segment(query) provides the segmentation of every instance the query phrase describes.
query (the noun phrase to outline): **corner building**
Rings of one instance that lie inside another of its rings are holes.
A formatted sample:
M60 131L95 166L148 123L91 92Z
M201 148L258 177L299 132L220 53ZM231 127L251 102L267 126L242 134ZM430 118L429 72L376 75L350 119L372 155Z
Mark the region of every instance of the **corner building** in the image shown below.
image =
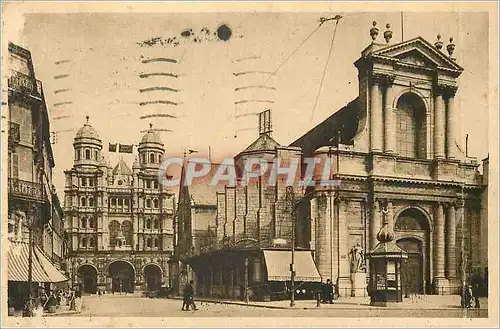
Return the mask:
M349 258L350 249L359 243L367 253L377 246L377 234L385 222L394 230L396 244L410 254L408 260L402 267L402 288L405 293L457 294L462 275L487 275L487 259L479 254L487 247L487 209L481 204L488 177L479 173L477 159L465 155L460 145L465 136L460 137L461 117L456 99L459 95L458 81L463 69L452 56L455 45L451 42L443 48L443 42L438 41L433 44L420 37L395 44L376 42L378 29L372 28L374 41L362 51L361 57L354 63L359 73L359 97L291 144L301 147L305 157L313 157L323 161L329 157L333 162L336 177L343 182L339 188L325 189L318 186L308 191L312 196L308 208L312 227L311 243L315 249L315 260L322 276L337 281L341 295L361 294L353 284ZM488 171L487 158L482 169Z
M97 132L89 123L87 118L87 122L77 133L74 139L74 164L72 169L65 172L66 179L65 194L65 209L67 213L66 229L69 237L68 263L71 270L71 279L73 284L86 293L95 293L98 288L110 292L131 292L145 290L156 290L163 284L169 284L168 262L173 251L173 218L175 203L175 195L157 182L158 169L165 153L164 145L156 132L151 129L145 133L138 145L138 156L131 168L121 159L113 168L108 164L102 154L102 142Z

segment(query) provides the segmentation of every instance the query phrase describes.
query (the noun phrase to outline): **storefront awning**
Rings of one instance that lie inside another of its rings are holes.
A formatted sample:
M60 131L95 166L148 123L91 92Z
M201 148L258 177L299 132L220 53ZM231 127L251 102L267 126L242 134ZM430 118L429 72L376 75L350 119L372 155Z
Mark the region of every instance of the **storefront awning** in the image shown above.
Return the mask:
M291 251L276 250L263 250L268 276L268 281L290 281L290 266L292 258L292 254ZM297 281L321 282L321 277L315 264L310 251L294 251L294 257L295 279Z
M27 282L28 280L29 266L29 246L27 243L19 242L8 242L8 256L7 260L8 270L8 281L16 281ZM60 272L55 267L45 256L39 248L40 247L35 246L33 254L32 279L33 282L49 282L54 283L67 281L68 279Z

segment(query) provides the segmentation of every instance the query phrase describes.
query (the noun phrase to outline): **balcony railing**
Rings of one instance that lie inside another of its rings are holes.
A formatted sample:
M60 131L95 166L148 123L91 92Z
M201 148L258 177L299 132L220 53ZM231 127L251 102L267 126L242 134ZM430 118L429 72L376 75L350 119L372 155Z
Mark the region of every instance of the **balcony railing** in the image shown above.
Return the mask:
M13 196L30 199L39 200L44 200L42 185L38 183L11 178L9 178L8 183L9 191L8 189L9 196Z
M13 89L20 92L27 93L33 96L40 97L41 93L41 82L37 80L32 77L17 71L11 69L11 75L8 80L8 86Z
M8 139L9 145L17 145L20 141L20 124L12 122L9 122L9 132Z

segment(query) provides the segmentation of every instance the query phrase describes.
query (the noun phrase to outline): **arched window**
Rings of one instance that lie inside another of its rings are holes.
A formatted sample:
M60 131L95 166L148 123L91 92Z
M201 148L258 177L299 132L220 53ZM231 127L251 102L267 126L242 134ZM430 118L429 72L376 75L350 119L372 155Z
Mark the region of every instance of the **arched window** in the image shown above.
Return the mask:
M94 200L91 196L89 199L89 206L92 207L94 206Z
M147 229L151 229L151 220L152 219L148 218L146 220L146 227Z
M396 140L397 145L396 146L398 155L405 157L416 158L426 158L426 112L425 105L419 96L412 93L407 93L400 97L397 103L397 121L396 132L397 136Z
M85 152L85 159L90 160L91 158L91 153L89 149L86 149Z
M154 247L156 247L156 249L159 245L159 240L160 239L156 238L154 240Z
M94 157L96 161L100 160L98 158L98 152L96 149L94 152Z
M89 180L89 186L94 186L94 179L92 178L87 179Z
M158 229L159 227L159 221L156 217L153 222L153 227L154 229Z
M117 241L118 241L116 238L118 235L121 228L119 222L115 220L112 220L109 224L109 239L110 245L117 245Z
M81 150L77 150L76 159L76 160L80 160L81 158Z
M82 177L81 180L81 186L87 186L87 179L86 177Z
M115 198L111 198L111 204L112 206L116 206L116 199Z
M150 189L151 187L151 181L149 180L145 180L145 184L147 189Z
M81 228L87 228L87 219L84 217L82 217L81 220Z
M146 208L151 208L151 199L146 199Z
M157 189L158 189L158 181L154 180L153 183L154 188Z
M81 205L82 206L86 206L86 198L84 197L82 197L80 201Z
M122 198L118 198L118 206L123 206L123 199Z
M155 155L156 154L152 153L150 155L150 163L155 163Z
M125 220L121 225L122 233L125 238L125 244L130 246L132 245L133 231L133 227L132 223L128 220Z
M94 247L95 243L94 239L92 238L93 237L89 238L89 247Z
M154 199L153 202L154 208L158 208L159 207L159 203L158 199Z
M142 162L145 164L147 162L147 158L146 154L142 154Z
M127 209L129 209L130 202L129 199L124 199L124 204Z
M147 238L147 243L146 244L148 248L151 248L152 246L152 239L151 238Z
M81 239L81 246L83 247L87 247L87 240L85 237Z

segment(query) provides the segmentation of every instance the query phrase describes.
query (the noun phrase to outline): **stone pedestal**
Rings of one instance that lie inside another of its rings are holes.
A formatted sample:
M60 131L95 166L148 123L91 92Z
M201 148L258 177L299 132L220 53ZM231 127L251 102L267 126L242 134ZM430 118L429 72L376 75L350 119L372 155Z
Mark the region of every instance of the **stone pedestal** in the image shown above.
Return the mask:
M338 290L339 296L344 297L348 297L350 296L351 288L351 279L348 277L339 277L337 283L338 281Z
M351 297L365 297L367 294L367 290L366 273L362 272L358 272L356 273L352 273L351 276L352 287L351 290Z
M439 295L448 295L449 293L449 280L443 277L441 278L439 277L434 279L435 293Z

